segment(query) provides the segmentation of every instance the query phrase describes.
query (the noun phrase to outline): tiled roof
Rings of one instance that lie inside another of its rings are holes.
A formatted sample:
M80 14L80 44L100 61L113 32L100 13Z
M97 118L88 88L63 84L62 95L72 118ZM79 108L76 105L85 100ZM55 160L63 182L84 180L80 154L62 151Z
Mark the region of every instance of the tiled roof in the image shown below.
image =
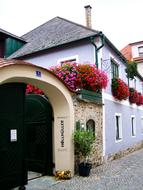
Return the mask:
M25 61L13 59L9 59L8 61L8 59L0 58L0 68L5 66L17 64L31 65L34 65L30 63Z
M62 18L60 17L56 17L54 18L42 25L38 27L33 30L22 36L23 39L29 43L26 44L11 56L9 57L12 58L16 58L20 57L37 52L61 45L69 43L75 41L90 37L95 35L99 32L95 30L93 30L78 24Z

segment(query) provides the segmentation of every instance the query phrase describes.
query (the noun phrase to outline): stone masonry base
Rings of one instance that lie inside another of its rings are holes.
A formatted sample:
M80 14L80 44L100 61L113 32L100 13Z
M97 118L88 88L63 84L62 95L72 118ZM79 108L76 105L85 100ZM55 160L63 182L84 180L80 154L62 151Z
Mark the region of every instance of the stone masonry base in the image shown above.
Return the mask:
M113 154L111 154L107 156L106 155L103 159L104 164L105 163L109 161L111 161L117 159L118 159L127 155L130 153L131 153L142 148L143 148L143 141L142 141L138 143L133 145L133 146L130 147L126 149Z

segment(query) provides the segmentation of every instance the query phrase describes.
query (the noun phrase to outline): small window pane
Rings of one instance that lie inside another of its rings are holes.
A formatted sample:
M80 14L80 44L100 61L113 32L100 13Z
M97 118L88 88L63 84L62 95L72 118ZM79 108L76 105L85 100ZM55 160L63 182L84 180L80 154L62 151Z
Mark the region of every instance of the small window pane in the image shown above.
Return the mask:
M92 131L94 136L95 136L95 121L91 119L89 119L86 124L86 126L87 130Z
M119 77L119 67L117 63L112 60L111 61L111 66L112 78Z
M143 46L139 47L138 48L139 56L141 56L142 58L143 54Z
M76 61L76 59L71 59L67 60L61 61L61 65L69 63L75 63Z
M141 119L141 132L143 135L143 116Z
M133 115L131 118L131 132L132 136L135 136L136 135L135 126L135 117Z
M116 129L115 131L116 133L116 140L121 140L122 138L122 131L121 126L122 128L121 123L121 116L120 115L116 115L115 117L116 121L115 123L116 127L115 125Z

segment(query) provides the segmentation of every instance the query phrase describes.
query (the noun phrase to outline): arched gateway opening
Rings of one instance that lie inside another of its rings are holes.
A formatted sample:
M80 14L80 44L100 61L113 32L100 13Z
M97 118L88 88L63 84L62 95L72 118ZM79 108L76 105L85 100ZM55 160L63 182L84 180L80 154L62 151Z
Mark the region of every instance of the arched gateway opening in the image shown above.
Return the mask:
M13 83L14 84L18 83L19 84L30 84L35 85L42 90L47 97L52 107L54 120L53 123L53 152L52 152L54 159L55 166L55 170L70 170L72 175L74 171L74 153L72 139L72 133L74 129L74 110L72 98L71 93L63 83L55 76L47 70L32 64L26 63L22 61L14 61L16 60L8 61L0 61L0 86L1 86ZM13 126L10 132L10 140L17 141L12 143L12 146L20 140L17 136L18 133ZM4 151L4 147L0 146L0 151ZM2 178L0 176L0 184ZM1 114L0 118L3 116ZM9 140L10 147L11 145Z

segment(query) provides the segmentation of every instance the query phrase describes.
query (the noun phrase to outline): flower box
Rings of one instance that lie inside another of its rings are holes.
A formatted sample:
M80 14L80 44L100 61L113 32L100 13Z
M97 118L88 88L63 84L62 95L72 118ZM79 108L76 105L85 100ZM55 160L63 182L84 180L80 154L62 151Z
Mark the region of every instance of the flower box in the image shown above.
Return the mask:
M135 88L131 88L129 89L130 93L129 97L129 101L132 105L134 103L138 103L139 101L139 95L137 91L138 90L133 89Z
M97 103L99 104L102 104L102 94L100 93L95 92L82 89L83 90L80 90L76 93L78 93L78 99L83 100L89 102L87 101Z
M118 78L113 78L112 81L112 94L115 98L116 99L121 100L119 101L123 100L126 100L129 96L129 89L127 85L122 79Z
M55 75L61 79L62 79L66 86L72 90L75 91L78 89L83 89L96 92L102 90L100 89L106 88L108 81L107 74L102 71L96 68L96 66L92 64L81 64L71 63L67 63L65 64L51 67L50 69Z
M139 106L143 105L143 95L140 93L138 93L139 97L138 102L136 104Z

